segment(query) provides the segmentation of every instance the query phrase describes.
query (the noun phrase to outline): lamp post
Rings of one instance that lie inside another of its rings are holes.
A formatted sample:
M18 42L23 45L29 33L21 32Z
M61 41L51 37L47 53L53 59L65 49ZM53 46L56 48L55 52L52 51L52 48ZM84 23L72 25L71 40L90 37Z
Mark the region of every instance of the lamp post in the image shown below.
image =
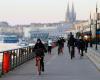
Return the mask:
M96 5L96 34L95 32L96 36L96 44L95 49L97 50L98 49L97 46L97 15L98 11L97 4Z
M91 17L91 12L90 14L90 47L92 47L92 36L91 25L92 22Z

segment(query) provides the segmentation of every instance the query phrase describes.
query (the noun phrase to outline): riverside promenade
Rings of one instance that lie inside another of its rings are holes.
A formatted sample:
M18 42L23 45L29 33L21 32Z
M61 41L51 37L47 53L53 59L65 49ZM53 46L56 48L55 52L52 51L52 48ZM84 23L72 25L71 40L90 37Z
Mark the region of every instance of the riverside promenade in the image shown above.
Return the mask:
M82 58L80 58L80 56L77 51L77 48L75 51L75 58L71 60L70 57L67 47L66 42L65 44L64 52L63 56L62 54L58 56L57 51L57 47L52 50L52 54L51 55L47 54L46 53L45 60L45 72L43 72L41 76L37 75L34 59L31 60L25 63L20 66L16 67L15 69L4 75L0 78L0 80L100 80L100 71L99 71L91 60L89 56L91 55L86 55L89 53L84 53L87 54Z
M98 48L96 51L95 46L94 44L93 47L89 47L88 50L87 54L86 54L91 61L95 64L96 68L100 71L100 45L97 46Z

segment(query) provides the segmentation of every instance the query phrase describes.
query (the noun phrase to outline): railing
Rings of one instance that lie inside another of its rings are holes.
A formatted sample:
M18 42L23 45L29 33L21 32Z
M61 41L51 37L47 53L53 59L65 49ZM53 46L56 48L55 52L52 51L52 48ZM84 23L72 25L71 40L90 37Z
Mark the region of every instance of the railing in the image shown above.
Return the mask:
M33 46L30 46L26 47L15 49L5 51L1 52L0 53L1 57L0 66L0 76L12 70L18 66L33 58L34 57Z
M29 46L25 47L16 49L8 50L0 52L0 76L1 76L7 73L8 72L13 70L14 69L18 66L24 63L33 58L34 58L34 54L35 55L33 51L33 47L35 46ZM45 42L45 46L47 49L47 45ZM56 42L52 42L55 44L56 46ZM55 45L54 47L56 47Z

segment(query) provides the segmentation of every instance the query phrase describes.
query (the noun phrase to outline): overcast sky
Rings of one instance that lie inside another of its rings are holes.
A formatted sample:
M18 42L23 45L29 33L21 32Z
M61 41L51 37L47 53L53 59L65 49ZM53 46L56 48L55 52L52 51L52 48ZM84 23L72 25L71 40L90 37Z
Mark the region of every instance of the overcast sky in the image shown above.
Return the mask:
M53 22L64 21L65 19L65 15L67 7L68 1L68 0L0 0L0 21L6 21L13 25L14 24L28 24L32 22ZM100 2L99 0L69 0L70 5L71 6L72 1L73 1L77 15L77 19L87 19L89 18L90 10L93 14L95 11L95 6L97 1L98 1L98 6L100 9Z

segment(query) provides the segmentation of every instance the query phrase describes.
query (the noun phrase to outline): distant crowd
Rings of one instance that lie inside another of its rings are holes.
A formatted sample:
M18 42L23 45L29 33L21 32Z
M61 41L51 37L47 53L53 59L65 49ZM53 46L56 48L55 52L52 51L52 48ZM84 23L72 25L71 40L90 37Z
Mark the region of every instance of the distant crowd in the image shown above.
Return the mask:
M43 53L48 52L50 55L52 53L52 49L54 46L58 46L58 55L61 55L61 52L63 55L64 44L66 40L65 41L64 37L60 37L56 42L56 44L53 42L51 38L48 39L47 44L47 49L46 46L42 43L41 39L37 39L37 41L33 49L35 53L36 65L38 68L38 73L40 76L42 70L43 73L44 71L44 58L45 54ZM75 47L77 47L78 52L80 55L80 57L83 57L84 55L83 51L84 53L84 51L87 52L88 44L87 40L83 39L83 38L81 35L79 38L75 38L73 34L72 33L71 31L69 35L68 36L68 40L67 38L68 42L67 40L67 46L72 60L75 56Z
M70 56L71 54L71 59L75 57L75 48L76 46L80 55L80 57L83 57L84 55L83 51L84 53L84 51L87 52L88 45L88 41L82 38L84 37L80 36L79 38L75 38L73 34L72 33L71 31L70 34L68 36L68 40L67 45L69 50Z

